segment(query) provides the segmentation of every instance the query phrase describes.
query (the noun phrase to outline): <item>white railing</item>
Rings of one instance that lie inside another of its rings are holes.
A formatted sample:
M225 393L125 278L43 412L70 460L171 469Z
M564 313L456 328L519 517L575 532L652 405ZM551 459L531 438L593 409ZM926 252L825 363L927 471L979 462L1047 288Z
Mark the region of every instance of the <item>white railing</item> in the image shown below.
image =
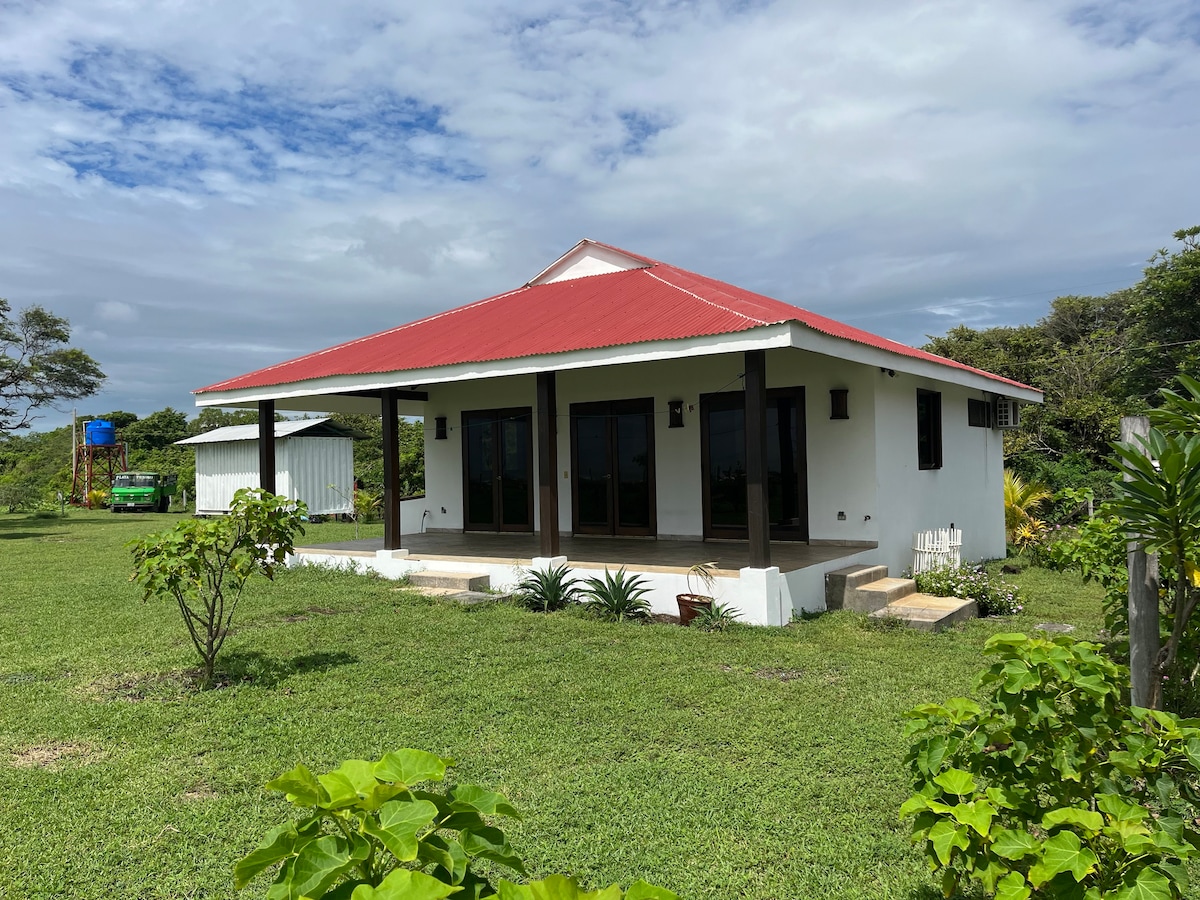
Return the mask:
M913 573L917 574L932 569L947 566L958 566L961 562L962 529L943 528L913 533Z

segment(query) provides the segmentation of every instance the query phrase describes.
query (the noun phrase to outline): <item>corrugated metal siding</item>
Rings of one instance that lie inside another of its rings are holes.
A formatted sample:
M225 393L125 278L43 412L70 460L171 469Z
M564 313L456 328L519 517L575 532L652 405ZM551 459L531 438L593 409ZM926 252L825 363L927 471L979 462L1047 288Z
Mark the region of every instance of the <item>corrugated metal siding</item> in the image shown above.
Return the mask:
M305 502L312 515L327 515L352 512L351 490L353 483L353 442L352 438L300 437L276 440L276 490L279 495ZM228 512L236 489L259 486L258 446L256 442L240 441L196 445L197 514L216 514ZM346 496L329 489L330 484L336 485Z
M353 462L353 440L349 438L307 437L294 437L282 442L288 444L287 453L289 481L288 496L305 502L311 515L323 515L352 512ZM331 484L337 486L338 492L329 488Z
M198 514L215 514L228 512L235 491L244 487L257 487L259 483L258 448L256 444L249 442L198 444L196 450L196 510Z

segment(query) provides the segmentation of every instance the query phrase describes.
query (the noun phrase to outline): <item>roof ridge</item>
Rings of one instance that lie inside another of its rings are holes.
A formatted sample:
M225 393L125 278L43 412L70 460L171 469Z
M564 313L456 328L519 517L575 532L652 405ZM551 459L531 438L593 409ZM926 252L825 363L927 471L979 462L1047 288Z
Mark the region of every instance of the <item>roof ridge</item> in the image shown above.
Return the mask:
M642 272L663 284L716 308L761 325L773 324L767 321L749 315L699 295L679 285L673 283L656 275L649 269L641 269L636 271ZM665 269L674 269L669 265L665 265ZM685 270L676 270L681 272Z

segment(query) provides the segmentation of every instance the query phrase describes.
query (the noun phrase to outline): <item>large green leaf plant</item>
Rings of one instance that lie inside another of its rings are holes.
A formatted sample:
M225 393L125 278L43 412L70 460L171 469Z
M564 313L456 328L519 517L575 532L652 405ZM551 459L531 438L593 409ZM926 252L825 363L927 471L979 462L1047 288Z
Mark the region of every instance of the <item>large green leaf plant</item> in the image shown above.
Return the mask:
M240 890L265 871L278 867L267 900L433 900L449 897L461 900L496 897L500 900L678 900L675 894L639 881L626 892L616 885L593 892L583 891L574 879L558 875L523 885L490 876L501 869L524 876L526 869L501 829L491 822L496 818L519 818L519 814L503 795L472 784L455 784L437 791L432 783L443 782L454 760L416 749L392 751L376 761L346 760L336 770L317 776L302 764L267 784L303 812L300 818L270 829L257 848L235 865L235 884Z
M1157 711L1123 706L1124 670L1101 654L1099 646L1057 635L1053 640L1001 633L988 640L985 651L999 659L979 677L978 687L988 698L983 704L962 697L910 710L906 734L915 739L908 755L916 792L901 808L901 817L911 820L914 840L922 845L933 870L940 872L947 898L974 881L999 900L1046 898L1078 900L1177 900L1189 896L1186 866L1200 847L1196 826L1200 789L1200 722Z

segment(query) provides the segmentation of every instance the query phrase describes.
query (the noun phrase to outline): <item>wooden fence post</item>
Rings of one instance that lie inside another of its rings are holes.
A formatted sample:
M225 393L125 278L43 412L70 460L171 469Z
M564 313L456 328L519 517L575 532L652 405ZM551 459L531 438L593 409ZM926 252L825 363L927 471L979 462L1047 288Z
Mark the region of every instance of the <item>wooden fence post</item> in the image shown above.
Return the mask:
M1156 665L1160 647L1160 639L1157 556L1146 552L1138 540L1130 540L1127 545L1129 582L1128 605L1131 683L1131 702L1135 707L1161 708L1161 692ZM1121 418L1121 441L1135 447L1141 447L1139 439L1149 436L1149 418L1142 416L1130 416ZM1125 481L1131 480L1131 476L1126 472Z

